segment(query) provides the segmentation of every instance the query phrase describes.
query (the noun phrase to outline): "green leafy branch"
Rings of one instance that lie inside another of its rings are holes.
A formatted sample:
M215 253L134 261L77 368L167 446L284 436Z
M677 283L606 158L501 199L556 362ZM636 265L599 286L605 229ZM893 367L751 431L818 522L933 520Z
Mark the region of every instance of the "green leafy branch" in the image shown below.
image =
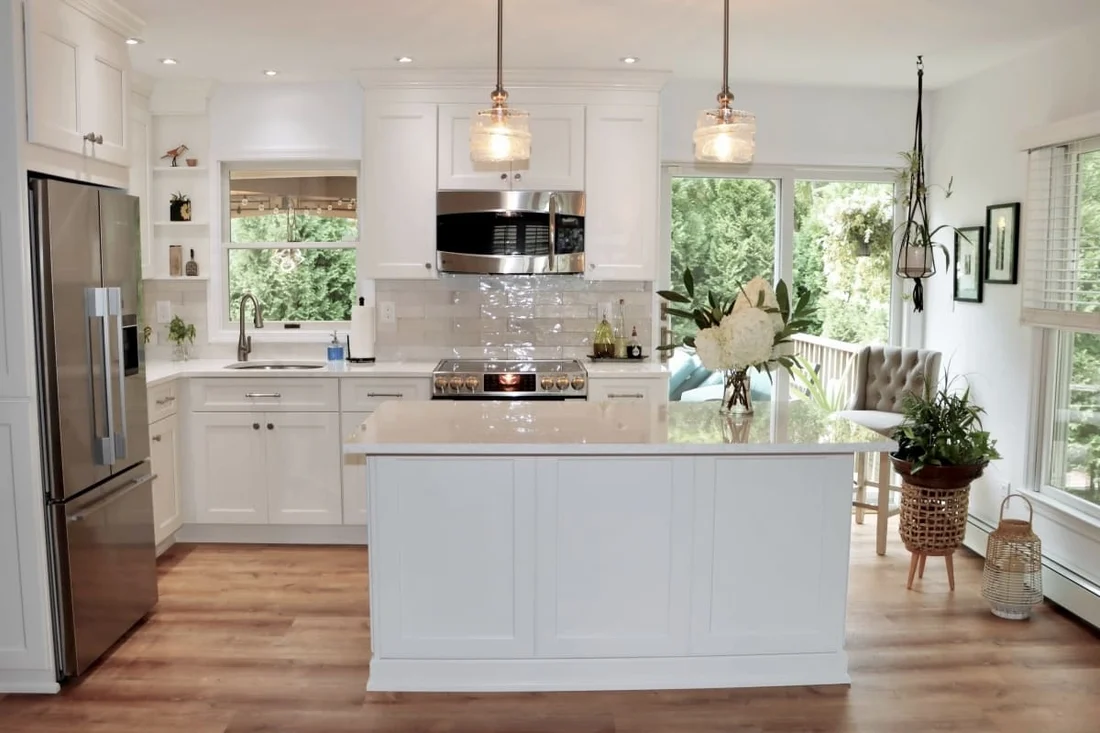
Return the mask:
M985 413L984 409L971 401L969 387L962 392L951 392L945 375L945 385L936 391L927 386L922 394L908 394L903 403L904 422L894 431L892 438L900 445L894 456L912 464L914 475L926 466L984 466L990 461L1001 457L995 446L996 442L982 426L981 416Z

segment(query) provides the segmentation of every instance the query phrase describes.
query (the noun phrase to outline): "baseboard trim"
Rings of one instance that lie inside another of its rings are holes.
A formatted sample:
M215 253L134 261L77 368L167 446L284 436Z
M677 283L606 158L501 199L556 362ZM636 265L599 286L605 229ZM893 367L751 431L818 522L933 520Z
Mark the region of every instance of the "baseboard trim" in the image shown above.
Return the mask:
M395 659L372 659L366 689L370 692L506 692L695 689L850 684L847 654L843 651L823 654L801 654L613 659L427 660Z
M176 543L176 535L174 533L157 546L155 551L158 558Z
M37 670L33 671L19 670L0 670L0 694L55 694L61 690L53 672Z
M1043 588L1046 599L1064 609L1088 625L1100 630L1100 590L1086 579L1044 556L1043 565ZM964 546L985 558L989 534L996 528L991 525L970 515L964 542Z
M233 544L293 544L316 545L367 545L367 531L365 526L359 525L244 525L222 524L184 524L175 534L175 542Z

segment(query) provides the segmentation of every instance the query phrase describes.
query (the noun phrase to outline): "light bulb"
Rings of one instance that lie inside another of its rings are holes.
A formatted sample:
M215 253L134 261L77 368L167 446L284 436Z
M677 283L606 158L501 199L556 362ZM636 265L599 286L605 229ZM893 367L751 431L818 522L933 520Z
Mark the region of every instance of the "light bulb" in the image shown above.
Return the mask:
M732 136L726 132L717 134L713 139L713 153L716 158L723 160L729 159L733 150L733 143Z
M511 148L510 137L506 129L500 129L490 133L489 144L490 155L494 158L500 160L505 160L510 156Z

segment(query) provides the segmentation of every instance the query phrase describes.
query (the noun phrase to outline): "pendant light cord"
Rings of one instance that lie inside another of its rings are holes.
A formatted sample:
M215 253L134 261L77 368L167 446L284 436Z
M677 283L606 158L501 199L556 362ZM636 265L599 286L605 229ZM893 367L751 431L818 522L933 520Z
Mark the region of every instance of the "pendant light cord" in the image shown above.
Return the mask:
M724 95L729 96L728 72L729 70L729 28L730 24L729 11L729 0L724 0L724 17L723 64L723 78L722 91Z
M504 95L503 81L503 0L498 0L497 19L497 79L495 95Z

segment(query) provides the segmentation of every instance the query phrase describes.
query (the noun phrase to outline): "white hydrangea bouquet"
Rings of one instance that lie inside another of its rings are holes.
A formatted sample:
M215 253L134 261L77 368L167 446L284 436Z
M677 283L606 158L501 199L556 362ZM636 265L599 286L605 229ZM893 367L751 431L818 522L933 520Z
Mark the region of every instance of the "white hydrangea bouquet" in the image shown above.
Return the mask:
M813 309L807 292L792 306L788 286L780 279L775 288L762 278L755 278L740 288L740 293L727 303L712 290L707 293L704 307L695 306L695 288L692 272L688 268L683 274L684 294L674 291L659 291L658 295L671 303L688 306L692 309L668 307L669 315L692 320L698 328L697 334L683 338L684 346L695 350L705 368L725 372L725 384L721 408L723 412L741 415L753 414L748 369L754 368L771 376L771 369L782 367L789 371L797 365L793 352L792 338L810 325ZM662 350L674 349L676 345L665 345Z

